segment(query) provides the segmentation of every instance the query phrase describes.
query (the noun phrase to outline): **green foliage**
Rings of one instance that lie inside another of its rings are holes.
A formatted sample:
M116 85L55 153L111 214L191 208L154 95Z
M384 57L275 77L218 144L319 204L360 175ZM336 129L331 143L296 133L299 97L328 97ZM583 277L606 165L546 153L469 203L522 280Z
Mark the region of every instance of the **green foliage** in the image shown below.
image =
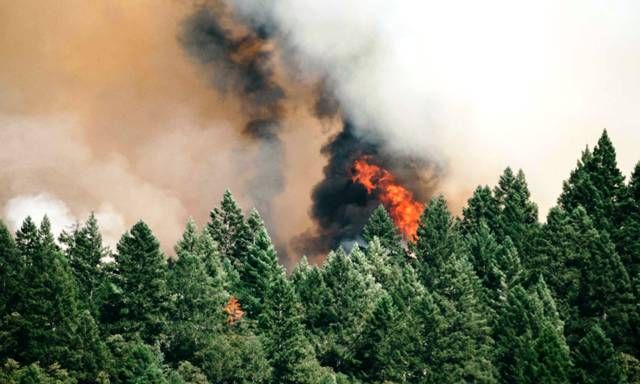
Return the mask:
M637 235L640 233L640 162L638 162L633 170L628 186L627 200L621 203L621 216L622 224L619 228L618 234L616 240L616 245L626 266L630 276L633 278L640 276L640 236Z
M559 205L567 211L572 211L579 206L583 207L592 219L597 219L597 228L605 230L612 236L615 231L615 225L619 223L619 203L624 200L626 189L623 176L617 165L615 150L605 129L592 153L588 148L584 151L580 160L568 179L564 184L562 193L559 198Z
M74 384L78 381L69 376L68 372L55 363L46 369L41 368L39 364L33 363L27 366L21 367L19 363L14 360L10 359L4 363L0 371L0 382L10 384Z
M107 343L113 360L113 364L109 374L109 379L111 384L140 383L165 384L167 381L163 370L161 357L158 351L138 339L126 340L120 335L115 335L107 338Z
M179 364L178 368L174 371L169 372L168 377L168 382L171 384L210 384L205 374L201 370L201 369L187 361L184 361Z
M141 221L121 238L112 262L105 261L111 253L103 245L95 217L61 235L56 244L46 216L39 227L28 217L14 237L0 221L0 383L165 383L169 384L294 383L333 384L380 383L636 383L640 382L640 162L627 185L617 167L614 148L605 132L592 152L587 149L563 189L558 206L551 209L545 224L541 225L523 173L506 168L495 188L479 187L470 198L461 219L453 218L443 197L435 197L420 217L416 243L404 244L387 212L380 206L373 213L361 236L368 244L332 251L320 266L311 266L304 257L287 277L260 215L254 210L245 218L228 190L202 233L190 220L168 263L150 229Z
M76 286L66 259L54 242L48 219L45 216L39 229L28 217L16 235L18 253L25 263L23 280L18 292L20 299L13 314L7 318L7 326L12 331L7 344L14 347L16 352L13 356L26 363L38 362L45 366L58 363L72 371L72 375L80 379L96 375L107 364L106 352L100 340L96 325L89 312L80 312Z
M563 325L555 308L555 304L545 283L542 279L532 292L527 292L519 285L510 290L505 303L501 308L494 330L496 345L496 363L500 371L500 377L503 382L516 383L568 383L567 375L570 364L569 350L563 335Z
M499 231L500 239L507 237L511 238L517 248L521 251L525 249L526 243L531 238L531 232L537 226L538 220L537 206L530 199L530 195L524 174L520 169L515 177L508 167L500 178L498 185L494 190L494 194L500 210Z
M441 195L431 201L429 205L421 216L417 233L418 238L415 245L415 253L418 260L418 268L423 282L427 287L432 285L437 273L442 267L447 260L454 252L459 242L459 235L455 227L453 218L448 210L445 200Z
M466 234L478 228L483 221L494 233L499 233L500 223L500 209L498 205L498 201L495 199L491 190L488 186L481 187L479 186L474 192L472 196L467 202L467 206L463 208L463 217L461 225L462 229Z
M579 207L570 214L559 209L555 209L550 212L547 223L543 231L540 253L546 255L546 267L544 277L559 299L559 306L562 317L566 319L566 330L568 343L573 346L585 335L595 321L602 321L603 328L616 345L631 350L633 344L631 328L631 322L634 312L634 298L628 276L616 251L606 232L598 232L583 207Z
M316 350L319 359L322 364L333 368L337 372L351 373L356 370L357 364L354 353L368 319L374 309L381 290L380 286L375 283L375 279L370 275L364 273L353 261L350 255L346 254L342 248L337 251L330 253L322 269L322 275L329 303L321 312L323 327L312 324L312 328L318 330Z
M250 316L256 318L261 313L266 293L272 281L284 275L284 269L278 263L277 254L265 227L262 223L255 234L255 241L250 245L246 254L245 261L240 271L240 285L238 289L238 297L244 308Z
M65 254L71 267L71 270L78 286L79 296L85 308L89 309L95 317L99 314L96 301L96 297L99 287L104 283L105 275L102 267L101 260L108 255L108 251L103 245L101 236L95 215L92 213L84 226L77 225L71 233L63 232L60 238L60 242L66 247Z
M615 351L612 343L605 333L598 325L594 325L591 329L579 342L573 353L573 360L574 364L572 381L578 383L591 384L626 383L626 378L619 359Z
M211 384L239 384L268 383L271 376L271 368L260 339L249 331L243 330L231 329L223 333L217 334L206 349L198 353L197 359L199 366L206 375Z
M216 331L224 322L223 308L228 295L224 289L220 274L221 266L215 247L211 247L210 235L206 232L199 234L193 221L189 221L187 225L182 238L175 247L175 251L178 258L171 266L168 277L167 285L170 302L168 332L168 338L165 353L166 360L174 364L192 359L195 354L207 345L211 333ZM216 275L212 277L207 270L206 260L213 264L215 259L218 263L216 270Z
M464 242L466 247L466 251L477 275L484 288L488 304L494 309L500 306L507 290L523 279L523 271L517 251L514 245L508 236L504 241L503 244L499 244L495 239L491 231L482 219L479 224L465 236Z
M485 383L496 383L497 376L490 356L494 343L491 336L491 330L487 315L487 311L482 299L481 284L475 273L471 264L464 255L452 255L440 269L431 289L437 310L432 313L435 318L430 321L435 325L429 337L433 343L427 347L432 350L427 354L431 357L430 368L432 381L442 383L470 382Z
M158 241L144 222L139 221L122 237L117 246L117 252L111 277L111 283L116 294L112 299L115 303L110 304L114 306L109 309L112 318L108 328L112 334L121 334L130 337L137 335L145 342L152 344L160 338L166 330L166 313L168 298L166 283L167 277L167 265L164 256L160 250Z
M379 205L372 213L367 223L363 229L362 234L363 239L367 242L371 242L376 237L378 238L382 246L387 249L393 260L397 262L403 262L405 259L405 254L401 245L401 236L397 228L389 215L383 205Z
M302 309L290 282L283 276L273 278L267 289L262 312L259 319L260 330L264 333L264 344L272 369L272 382L283 383L311 383L316 381L316 375L319 370L319 366L312 348L306 337L301 319Z
M19 295L23 278L24 260L18 253L14 239L2 221L0 221L0 362L11 356L12 352L17 350L17 340L13 336L10 330L13 314L17 308L20 297Z
M241 210L234 199L230 191L226 189L219 207L213 209L210 214L210 220L206 227L212 238L217 243L221 256L229 261L234 268L241 268L244 262L244 257L248 246L250 242L250 229L245 221Z

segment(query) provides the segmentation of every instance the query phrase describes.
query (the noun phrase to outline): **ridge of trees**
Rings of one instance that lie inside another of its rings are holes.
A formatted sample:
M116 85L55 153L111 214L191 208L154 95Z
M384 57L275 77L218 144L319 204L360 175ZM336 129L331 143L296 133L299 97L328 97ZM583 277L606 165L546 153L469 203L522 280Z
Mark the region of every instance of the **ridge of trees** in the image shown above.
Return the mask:
M103 245L97 220L93 215L55 240L46 216L39 226L28 217L14 236L0 220L0 383L323 383L640 383L640 162L627 182L617 166L615 150L605 130L594 149L586 149L564 185L556 207L552 208L545 223L539 222L537 206L532 202L524 173L506 168L495 188L477 187L459 219L451 214L443 196L434 197L420 218L416 242L405 244L384 207L375 208L362 234L363 242L349 250L340 248L330 252L322 265L310 265L303 256L288 276L279 260L263 221L255 210L245 216L229 191L225 192L220 205L212 210L209 221L201 231L191 219L175 247L176 258L166 259L151 229L141 220L122 236L114 252Z

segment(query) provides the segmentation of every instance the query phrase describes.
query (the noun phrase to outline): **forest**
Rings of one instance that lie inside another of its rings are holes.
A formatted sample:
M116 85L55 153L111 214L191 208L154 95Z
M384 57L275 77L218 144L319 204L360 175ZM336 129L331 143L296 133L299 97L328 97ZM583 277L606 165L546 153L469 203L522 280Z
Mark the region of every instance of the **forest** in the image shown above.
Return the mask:
M104 246L95 216L54 238L49 219L27 218L14 235L0 222L0 383L337 383L640 383L640 162L627 181L617 164L615 149L605 130L594 147L585 149L564 184L556 205L542 221L522 171L505 170L494 187L478 186L458 218L450 212L443 195L430 200L420 218L415 241L405 241L382 205L374 211L362 232L362 243L347 251L340 248L329 253L320 265L311 265L303 256L289 274L279 260L261 216L254 210L245 215L228 190L202 230L189 220L175 248L175 257L166 257L150 228L141 220L124 234L113 251Z

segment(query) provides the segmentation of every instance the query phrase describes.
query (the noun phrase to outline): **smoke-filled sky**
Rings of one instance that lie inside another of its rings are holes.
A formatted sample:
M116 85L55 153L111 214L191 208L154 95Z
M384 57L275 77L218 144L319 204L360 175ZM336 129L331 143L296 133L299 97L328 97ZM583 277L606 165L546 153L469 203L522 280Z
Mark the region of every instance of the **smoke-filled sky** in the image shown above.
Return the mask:
M285 95L267 119L277 118L277 147L247 132L252 122L265 116L253 93L220 87L220 74L237 75L194 50L193 17L204 8L219 9L223 2L164 0L21 0L0 0L0 213L15 228L27 213L38 217L47 211L58 231L96 211L108 241L112 243L139 218L147 221L169 251L190 215L202 224L227 187L245 207L264 204L260 197L268 194L269 219L276 240L284 250L291 239L315 225L309 215L314 187L322 180L327 159L319 150L341 127L340 117L319 119L313 105L321 81L363 141L375 137L389 153L426 159L441 171L434 192L443 192L457 211L478 183L493 185L506 165L525 170L533 197L544 213L553 205L562 185L584 146L595 143L602 129L607 128L617 148L620 167L627 175L640 155L640 4L636 1L494 1L270 0L229 0L225 12L230 10L245 24L227 26L234 51L229 65L253 63L244 59L255 51L267 52L269 75Z

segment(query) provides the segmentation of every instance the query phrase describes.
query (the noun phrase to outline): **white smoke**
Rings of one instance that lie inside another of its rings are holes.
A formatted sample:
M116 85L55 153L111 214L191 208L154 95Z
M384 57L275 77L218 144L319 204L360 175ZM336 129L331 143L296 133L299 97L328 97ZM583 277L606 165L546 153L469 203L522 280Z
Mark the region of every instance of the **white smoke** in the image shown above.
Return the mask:
M328 73L343 107L365 129L383 135L396 150L421 154L448 165L449 175L441 188L453 202L466 198L476 184L494 184L500 172L508 165L523 169L529 180L533 198L539 202L543 212L553 204L561 186L585 145L596 141L603 128L607 128L618 150L620 164L627 173L637 160L640 134L637 106L640 100L640 3L636 1L491 1L331 0L276 0L269 2L254 0L234 0L239 9L255 18L272 17L276 22L288 44L298 53L297 62L303 67Z
M63 231L68 231L73 229L75 225L84 220L89 216L88 212L83 218L79 218L74 215L66 204L61 200L45 192L33 195L22 195L9 199L6 203L4 209L4 216L7 220L10 227L13 231L17 231L27 217L31 217L38 226L40 224L45 215L50 219L53 234L57 237ZM97 220L100 226L104 242L106 246L114 247L119 237L126 229L122 215L118 213L108 204L103 204L95 214Z

